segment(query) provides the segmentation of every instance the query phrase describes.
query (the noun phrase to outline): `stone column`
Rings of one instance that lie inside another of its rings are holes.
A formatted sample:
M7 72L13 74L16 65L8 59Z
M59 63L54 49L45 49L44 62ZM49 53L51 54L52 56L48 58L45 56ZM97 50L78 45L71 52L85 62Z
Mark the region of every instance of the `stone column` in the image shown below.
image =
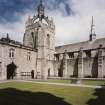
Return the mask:
M83 63L83 52L81 48L78 54L78 76L79 78L83 78L84 76Z
M103 56L102 55L103 49L99 48L98 53L98 78L103 78Z
M67 68L67 52L65 50L63 57L63 77L66 78L68 77Z

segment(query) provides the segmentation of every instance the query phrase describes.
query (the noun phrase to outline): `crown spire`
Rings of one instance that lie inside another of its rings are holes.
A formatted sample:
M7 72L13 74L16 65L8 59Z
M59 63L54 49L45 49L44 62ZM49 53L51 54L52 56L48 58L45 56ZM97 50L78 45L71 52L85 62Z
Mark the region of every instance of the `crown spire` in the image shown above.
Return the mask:
M40 2L37 10L38 14L38 17L41 22L44 17L44 8L42 0L40 0Z
M91 27L90 36L90 41L94 41L92 40L96 39L95 29L94 20L93 15L92 17Z
M40 0L40 4L42 4L42 0Z
M91 34L95 34L92 32L95 32L94 29L95 24L94 26L94 19L92 15L92 19L91 28Z

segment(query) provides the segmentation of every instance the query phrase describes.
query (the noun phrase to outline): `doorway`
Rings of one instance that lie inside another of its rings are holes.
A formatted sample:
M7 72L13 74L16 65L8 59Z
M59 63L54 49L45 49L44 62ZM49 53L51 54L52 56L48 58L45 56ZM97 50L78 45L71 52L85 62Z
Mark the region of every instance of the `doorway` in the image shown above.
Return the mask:
M48 77L50 77L50 69L48 69Z
M62 69L58 69L58 77L63 77L63 70Z
M12 63L7 65L7 80L11 79L15 79L14 78L16 75L16 70L17 66L12 62Z
M31 78L34 79L34 70L32 70L31 73Z

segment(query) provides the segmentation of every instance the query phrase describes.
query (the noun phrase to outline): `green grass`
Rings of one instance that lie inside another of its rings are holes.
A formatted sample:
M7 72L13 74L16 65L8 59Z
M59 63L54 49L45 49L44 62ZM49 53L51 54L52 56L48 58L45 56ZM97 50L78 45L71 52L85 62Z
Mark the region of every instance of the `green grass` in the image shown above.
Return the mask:
M97 97L99 97L101 103L102 102L103 102L98 95L94 94L95 93L98 91L95 89L90 88L72 87L59 86L49 85L45 85L29 83L13 82L9 82L11 83L4 83L0 84L0 105L105 105L105 103L97 104L92 104L90 100L96 100L95 102L97 101ZM103 94L103 91L102 94L105 100L105 90ZM3 100L5 101L2 101ZM90 104L87 104L88 103Z
M95 85L96 87L96 85L100 86L101 85L105 85L105 80L83 80L82 79L81 84L90 85ZM46 82L59 83L65 83L70 84L71 82L71 80L58 80L54 79L56 80L48 79L50 80L36 80L34 81L42 82Z
M88 85L105 85L105 80L99 80L101 81L97 80L83 80L83 82L81 83Z
M48 79L50 80L33 80L36 81L41 82L45 82L58 83L71 83L71 81L69 80L59 80L53 79L55 80L51 79Z

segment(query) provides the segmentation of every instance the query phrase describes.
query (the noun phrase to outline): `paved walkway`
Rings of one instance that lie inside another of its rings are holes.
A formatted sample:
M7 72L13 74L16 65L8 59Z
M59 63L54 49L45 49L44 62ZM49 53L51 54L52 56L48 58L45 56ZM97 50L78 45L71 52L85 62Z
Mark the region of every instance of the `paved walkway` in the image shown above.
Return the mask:
M71 84L61 83L57 83L45 82L41 82L33 81L29 80L31 81L25 80L11 80L7 81L0 81L0 83L4 83L13 82L25 82L38 84L51 85L63 86L72 87L79 87L92 88L102 88L102 86L96 86L90 85L76 84ZM105 87L104 86L104 88L105 88Z

